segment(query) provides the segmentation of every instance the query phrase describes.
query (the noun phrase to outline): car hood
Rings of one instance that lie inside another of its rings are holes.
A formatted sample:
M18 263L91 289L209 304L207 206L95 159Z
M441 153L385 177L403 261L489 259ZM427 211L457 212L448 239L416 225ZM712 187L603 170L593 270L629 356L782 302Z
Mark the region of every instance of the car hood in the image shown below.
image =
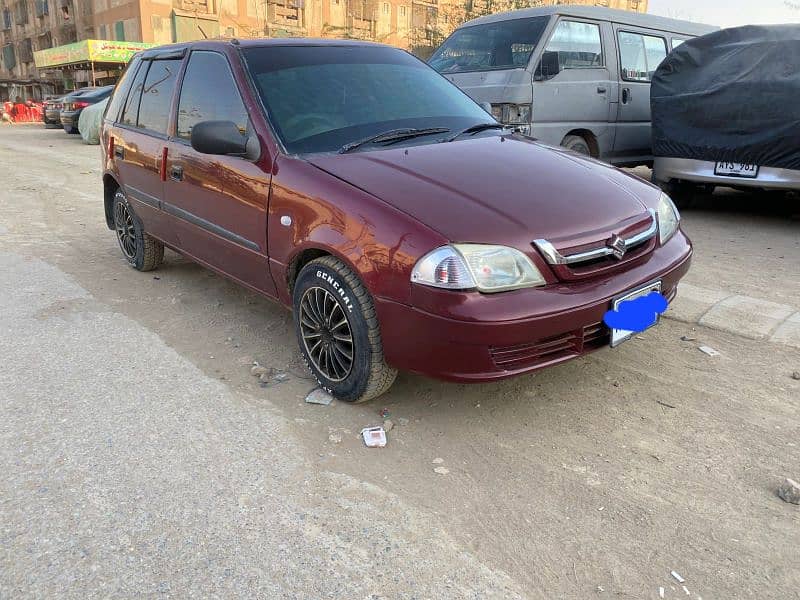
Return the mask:
M642 180L603 163L582 157L562 149L549 147L520 136L501 136L495 135L466 140L338 155L315 155L306 158L315 166L359 188L409 214L454 242L497 243L530 248L531 240L545 238L561 247L590 243L643 219L648 207L656 207L659 190Z

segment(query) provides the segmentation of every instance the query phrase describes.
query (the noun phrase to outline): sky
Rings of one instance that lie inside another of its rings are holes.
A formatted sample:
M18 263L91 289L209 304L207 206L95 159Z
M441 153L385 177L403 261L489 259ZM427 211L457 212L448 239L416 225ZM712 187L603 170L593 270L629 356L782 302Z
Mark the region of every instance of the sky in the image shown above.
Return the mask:
M749 24L800 23L800 0L649 0L648 13L726 27Z

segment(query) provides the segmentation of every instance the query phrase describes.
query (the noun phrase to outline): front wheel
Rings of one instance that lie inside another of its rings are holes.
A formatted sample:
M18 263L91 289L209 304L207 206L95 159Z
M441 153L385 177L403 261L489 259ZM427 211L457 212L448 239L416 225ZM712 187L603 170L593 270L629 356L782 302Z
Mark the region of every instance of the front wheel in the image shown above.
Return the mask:
M583 137L575 135L569 135L564 138L561 145L566 148L572 151L582 155L591 157L592 155L589 145Z
M326 256L310 262L300 271L293 289L293 301L295 328L301 352L309 368L321 387L340 400L356 403L366 401L385 393L394 381L397 371L387 365L384 359L378 321L373 302L367 290L358 278L344 263L332 256Z

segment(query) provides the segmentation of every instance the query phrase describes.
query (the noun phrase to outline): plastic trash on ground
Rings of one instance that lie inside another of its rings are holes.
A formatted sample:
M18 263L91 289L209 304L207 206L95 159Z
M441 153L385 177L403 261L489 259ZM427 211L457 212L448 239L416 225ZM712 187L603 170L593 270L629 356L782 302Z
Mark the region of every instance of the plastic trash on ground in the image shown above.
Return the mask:
M334 398L324 390L320 388L315 388L306 396L305 401L307 403L323 405L330 405Z
M362 429L361 434L363 438L364 442L367 447L385 447L387 443L386 433L382 426L377 426L375 427L370 427Z

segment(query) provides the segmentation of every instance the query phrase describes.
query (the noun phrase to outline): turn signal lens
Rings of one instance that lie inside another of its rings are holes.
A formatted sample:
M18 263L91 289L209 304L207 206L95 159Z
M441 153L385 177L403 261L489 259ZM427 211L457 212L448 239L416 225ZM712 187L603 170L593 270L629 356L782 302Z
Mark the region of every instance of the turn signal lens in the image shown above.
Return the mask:
M411 281L435 287L461 290L474 289L476 285L462 257L450 246L443 246L423 256L417 263L412 272Z
M658 212L659 238L662 245L672 237L678 228L680 220L680 216L678 211L674 204L667 194L662 193L659 203Z

